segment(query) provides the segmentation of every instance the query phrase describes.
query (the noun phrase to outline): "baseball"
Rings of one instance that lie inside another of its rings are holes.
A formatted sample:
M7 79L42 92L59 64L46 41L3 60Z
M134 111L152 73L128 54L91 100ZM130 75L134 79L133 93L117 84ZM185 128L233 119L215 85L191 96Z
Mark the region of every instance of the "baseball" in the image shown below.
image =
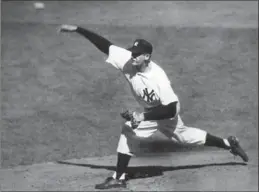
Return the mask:
M45 8L45 4L41 2L35 2L34 5L35 9L44 9Z

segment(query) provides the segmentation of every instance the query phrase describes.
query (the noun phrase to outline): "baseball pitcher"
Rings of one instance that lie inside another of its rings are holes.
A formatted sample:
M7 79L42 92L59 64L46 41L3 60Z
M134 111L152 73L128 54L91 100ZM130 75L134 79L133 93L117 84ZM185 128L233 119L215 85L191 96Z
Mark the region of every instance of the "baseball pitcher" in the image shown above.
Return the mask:
M118 158L116 171L102 183L96 185L96 189L105 189L122 187L126 188L126 180L125 176L130 159L134 154L134 149L131 144L130 139L132 137L148 138L157 131L161 132L169 139L177 142L183 144L199 145L212 146L225 149L229 151L236 156L240 156L246 163L248 160L248 156L241 147L237 138L233 136L226 138L220 138L209 133L201 129L192 127L187 127L183 122L179 114L180 110L180 103L177 95L172 88L170 81L165 72L160 66L151 60L153 48L151 43L143 39L136 39L131 47L127 49L115 45L105 38L85 28L73 25L62 25L59 29L60 32L75 32L85 37L102 52L107 55L107 62L119 70L123 73L132 91L133 95L139 104L143 107L143 111L124 111L121 115L125 120L125 124L123 124L122 131L118 144L117 150Z

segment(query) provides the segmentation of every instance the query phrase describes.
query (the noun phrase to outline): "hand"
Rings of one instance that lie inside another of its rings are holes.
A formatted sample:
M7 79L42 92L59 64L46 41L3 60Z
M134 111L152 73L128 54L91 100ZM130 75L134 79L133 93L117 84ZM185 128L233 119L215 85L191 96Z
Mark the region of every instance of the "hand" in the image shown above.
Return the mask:
M77 28L77 26L75 25L70 25L65 24L61 25L61 26L58 30L59 34L61 32L75 32Z
M135 121L139 122L144 121L144 114L139 112L135 112L137 111L133 112L133 117Z
M144 120L144 116L143 113L129 111L129 110L124 111L126 112L121 113L121 115L125 120L130 121L131 121L131 123L132 129L136 129L141 122L142 121Z
M131 125L133 129L136 129L139 125L141 122L142 121L144 120L144 114L142 113L137 112L133 112L133 118L131 120Z

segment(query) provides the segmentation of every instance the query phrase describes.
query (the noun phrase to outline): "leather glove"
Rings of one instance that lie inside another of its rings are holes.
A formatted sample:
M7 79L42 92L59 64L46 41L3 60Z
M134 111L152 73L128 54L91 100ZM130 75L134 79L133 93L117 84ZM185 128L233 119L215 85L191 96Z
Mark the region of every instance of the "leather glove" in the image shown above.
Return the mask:
M135 112L127 110L126 111L121 113L122 118L124 118L126 120L131 122L132 129L136 129L139 125L141 122L142 121L144 120L144 116L143 113L140 113L135 111Z

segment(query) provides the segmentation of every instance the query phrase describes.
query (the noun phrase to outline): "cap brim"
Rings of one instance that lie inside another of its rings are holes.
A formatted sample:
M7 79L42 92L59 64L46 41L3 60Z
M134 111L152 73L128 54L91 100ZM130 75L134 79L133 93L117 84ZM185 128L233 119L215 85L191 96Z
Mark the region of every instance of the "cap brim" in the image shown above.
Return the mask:
M137 53L141 53L144 51L135 46L133 46L127 49L128 50L135 54Z

